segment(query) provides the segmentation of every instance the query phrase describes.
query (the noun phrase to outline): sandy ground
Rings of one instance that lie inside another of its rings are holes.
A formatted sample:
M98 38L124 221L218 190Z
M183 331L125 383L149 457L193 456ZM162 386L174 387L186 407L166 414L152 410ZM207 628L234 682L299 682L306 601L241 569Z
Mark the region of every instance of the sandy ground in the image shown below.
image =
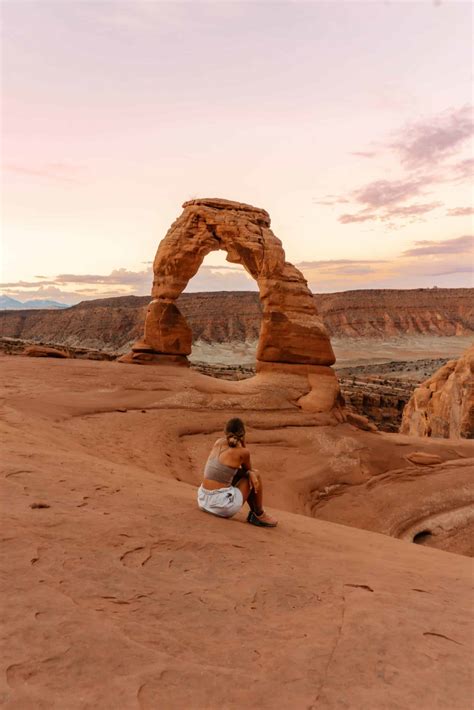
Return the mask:
M473 683L469 665L472 572L469 558L409 542L420 530L441 525L462 537L469 525L473 442L414 440L406 436L364 433L346 424L331 428L295 408L292 384L256 378L240 383L215 380L187 370L128 366L115 363L72 360L57 361L2 357L2 565L4 576L0 704L7 709L181 709L262 708L400 710L409 708L468 710ZM238 414L247 420L252 457L264 475L268 505L281 522L276 530L262 530L246 525L244 512L228 522L198 511L194 495L206 453L228 416ZM412 465L407 458L416 451L438 455L440 464Z
M472 337L451 337L407 336L402 338L389 338L385 339L363 338L352 339L346 338L332 338L331 340L336 357L336 367L345 367L389 362L394 361L411 361L420 359L451 358L456 359L472 344ZM213 364L234 365L251 365L255 363L255 355L258 341L247 342L207 343L199 340L193 346L191 361L199 361Z

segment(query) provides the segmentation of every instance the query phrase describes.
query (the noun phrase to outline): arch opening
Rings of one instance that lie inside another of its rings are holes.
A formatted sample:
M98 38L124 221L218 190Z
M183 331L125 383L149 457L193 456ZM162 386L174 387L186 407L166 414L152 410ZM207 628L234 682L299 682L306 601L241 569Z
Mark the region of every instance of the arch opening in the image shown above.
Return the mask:
M257 285L255 281L240 264L230 264L225 261L225 252L210 252L204 259L197 273L189 282L186 288L176 301L192 332L192 348L188 357L191 367L207 375L225 379L240 380L254 376L256 368L256 356L261 318L261 307Z

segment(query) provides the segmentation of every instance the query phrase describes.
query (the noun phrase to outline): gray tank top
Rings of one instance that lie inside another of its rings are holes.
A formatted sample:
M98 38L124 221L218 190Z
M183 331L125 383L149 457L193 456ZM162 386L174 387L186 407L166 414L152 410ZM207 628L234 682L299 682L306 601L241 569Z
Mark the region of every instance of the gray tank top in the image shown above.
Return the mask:
M222 463L218 460L218 456L212 456L214 457L209 457L206 463L204 471L204 478L224 484L226 486L230 486L234 476L238 469L239 468L230 467Z

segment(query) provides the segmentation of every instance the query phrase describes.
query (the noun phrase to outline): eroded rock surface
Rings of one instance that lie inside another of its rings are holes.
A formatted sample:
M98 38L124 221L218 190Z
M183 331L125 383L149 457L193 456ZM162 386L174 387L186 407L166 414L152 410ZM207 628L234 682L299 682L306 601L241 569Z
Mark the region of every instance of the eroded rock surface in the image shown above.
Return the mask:
M185 203L183 213L173 224L159 246L153 265L154 277L152 292L153 299L146 314L144 340L134 346L134 353L146 352L150 353L187 356L191 353L192 337L191 330L176 304L176 300L200 267L205 256L214 250L225 250L228 262L241 264L258 283L262 308L262 319L257 354L257 361L331 366L335 359L327 332L318 314L313 297L301 272L286 261L282 245L270 228L270 217L265 210L241 203L218 199L196 199Z
M266 211L246 204L218 199L198 199L183 203L184 212L174 223L160 244L153 264L154 278L152 293L153 299L147 310L143 339L135 343L130 354L123 357L120 361L140 364L169 363L171 358L185 365L192 346L192 331L178 307L176 301L191 279L197 272L207 254L216 250L226 250L228 262L241 264L258 284L262 309L262 317L257 352L257 371L272 373L272 366L277 366L277 375L284 373L306 379L310 387L300 393L301 405L307 410L318 412L333 412L336 418L343 402L340 397L337 379L329 366L336 362L329 337L317 310L313 296L302 273L285 259L285 254L281 244L270 228L270 217ZM321 368L318 372L307 370L315 366Z
M433 376L416 389L404 410L401 428L401 433L425 437L448 438L474 438L474 344L465 353L459 360L450 361L436 372Z
M226 382L178 367L139 368L79 359L58 360L3 356L0 362L2 461L0 492L3 508L0 564L6 581L2 602L6 612L0 631L0 706L13 709L50 710L190 708L312 708L334 710L347 700L352 710L441 710L466 707L472 683L468 650L472 639L472 568L468 558L428 548L441 542L444 550L472 553L472 442L423 439L363 432L349 425L316 426L317 416L293 407L292 376L282 374L280 388L263 372L245 383ZM246 525L246 510L227 521L199 512L195 496L207 455L227 419L237 413L246 421L252 462L265 478L265 504L279 520L279 528L269 531ZM439 456L441 463L418 465L409 460L420 453Z
M64 359L69 357L69 354L63 350L53 347L34 345L30 346L26 347L23 353L25 356L32 357L48 357Z

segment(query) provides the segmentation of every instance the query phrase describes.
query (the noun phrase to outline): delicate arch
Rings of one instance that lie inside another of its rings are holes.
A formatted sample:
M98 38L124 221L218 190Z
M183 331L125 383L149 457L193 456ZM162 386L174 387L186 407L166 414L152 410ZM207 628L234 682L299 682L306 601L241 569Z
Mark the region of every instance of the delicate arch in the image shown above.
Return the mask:
M318 315L313 296L302 273L285 259L285 254L280 241L270 229L270 217L266 211L246 204L219 199L196 199L184 203L182 214L173 224L159 245L153 266L154 274L152 297L146 316L144 338L133 346L132 361L172 361L185 364L193 346L191 330L176 304L176 300L198 270L207 254L216 250L226 250L228 262L241 264L257 282L262 306L262 321L257 352L257 362L317 365L333 365L335 358L327 332Z

